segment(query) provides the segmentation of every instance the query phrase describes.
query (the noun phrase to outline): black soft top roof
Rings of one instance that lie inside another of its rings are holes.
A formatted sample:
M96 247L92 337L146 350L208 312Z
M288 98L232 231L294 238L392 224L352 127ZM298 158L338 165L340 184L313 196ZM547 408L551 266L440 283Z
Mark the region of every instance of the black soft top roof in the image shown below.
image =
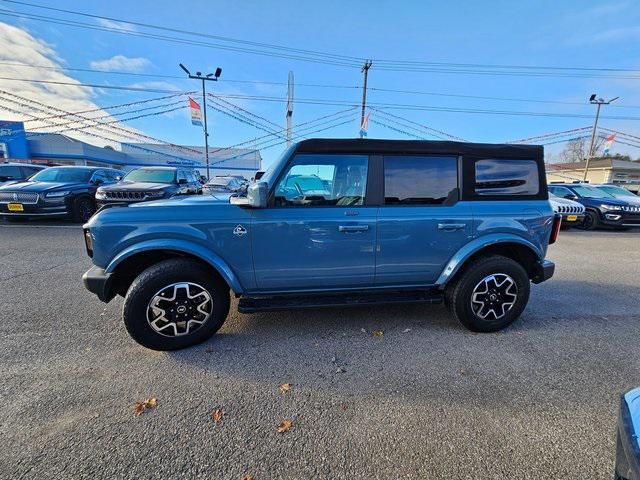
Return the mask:
M319 138L300 141L296 147L296 152L309 153L350 153L383 154L387 153L400 154L441 154L473 156L488 158L512 158L543 159L543 147L538 145L494 144L465 142L443 141L409 140L357 139L333 139Z

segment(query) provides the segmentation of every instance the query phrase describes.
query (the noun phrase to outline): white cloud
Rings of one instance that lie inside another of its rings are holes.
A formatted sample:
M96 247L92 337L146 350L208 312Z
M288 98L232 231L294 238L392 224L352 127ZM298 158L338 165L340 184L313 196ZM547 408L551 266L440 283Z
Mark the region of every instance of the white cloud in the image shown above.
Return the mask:
M136 30L135 26L130 24L114 21L106 19L97 19L97 23L102 27L111 28L132 32Z
M46 121L33 121L34 119L56 115L54 111L47 110L36 102L70 112L75 112L100 108L92 99L96 93L92 88L80 86L78 81L58 69L63 67L62 62L51 45L33 36L25 29L0 22L0 43L3 47L0 51L0 62L4 63L2 67L2 77L29 79L38 79L48 81L70 83L71 85L41 84L0 79L0 119L4 120L31 121L26 124L27 131L56 131L55 123L67 123L71 119L50 119ZM63 134L100 146L108 145L117 146L117 141L106 140L74 131L68 131ZM125 137L101 131L94 132L111 139L126 141ZM44 69L8 65L5 63L23 63L48 67ZM99 110L86 115L91 118L107 115L107 111ZM11 94L25 97L28 101L18 99ZM100 121L109 121L113 118L107 117ZM59 129L75 126L67 125Z
M137 57L133 58L122 55L116 55L108 59L93 61L90 64L91 68L106 71L115 71L138 72L142 71L147 67L151 65L151 63L148 59L141 57Z

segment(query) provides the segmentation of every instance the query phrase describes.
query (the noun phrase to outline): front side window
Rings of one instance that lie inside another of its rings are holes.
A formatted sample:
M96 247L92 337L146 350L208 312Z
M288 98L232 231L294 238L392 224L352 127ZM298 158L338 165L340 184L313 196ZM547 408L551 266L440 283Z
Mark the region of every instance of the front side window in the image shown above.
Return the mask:
M530 160L488 159L475 161L475 194L483 196L522 195L538 195L540 188L538 165L536 161Z
M363 205L366 192L368 161L368 155L348 155L298 154L293 160L275 188L274 198L276 206L356 206Z
M457 157L404 156L384 156L385 205L441 205L449 198L455 198L458 186Z
M548 189L551 193L559 197L568 198L576 195L568 189L569 188L563 187L549 186Z
M7 178L12 178L14 179L21 178L21 172L20 167L16 166L0 166L0 177Z

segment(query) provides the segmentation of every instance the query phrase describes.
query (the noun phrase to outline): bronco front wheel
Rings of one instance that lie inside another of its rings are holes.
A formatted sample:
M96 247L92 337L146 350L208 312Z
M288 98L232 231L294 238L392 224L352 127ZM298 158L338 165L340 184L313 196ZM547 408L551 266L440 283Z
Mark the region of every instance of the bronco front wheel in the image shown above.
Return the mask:
M163 261L150 267L141 273L134 281L127 292L123 308L123 318L126 328L135 341L148 348L155 350L176 350L200 343L211 337L223 324L229 311L229 288L202 264L188 259L177 258Z

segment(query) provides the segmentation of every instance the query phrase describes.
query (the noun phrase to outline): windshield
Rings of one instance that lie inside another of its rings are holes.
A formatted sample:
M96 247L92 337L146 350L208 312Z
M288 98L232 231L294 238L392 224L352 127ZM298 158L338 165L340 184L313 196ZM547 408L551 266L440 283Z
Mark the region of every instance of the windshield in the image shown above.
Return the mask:
M579 196L587 198L616 198L608 193L597 188L590 186L574 186L573 189Z
M176 170L154 169L141 168L130 172L125 176L124 180L133 182L156 183L164 183L168 184L176 182L175 181Z
M605 191L607 193L616 197L627 197L625 196L637 197L633 193L621 187L613 186L599 186L598 188L601 190Z
M57 168L53 167L41 171L30 178L30 181L49 182L60 182L65 183L84 182L88 182L93 174L93 170L90 170L83 168L61 167Z
M230 178L212 178L208 184L208 185L217 186L226 186L230 183L232 179Z

